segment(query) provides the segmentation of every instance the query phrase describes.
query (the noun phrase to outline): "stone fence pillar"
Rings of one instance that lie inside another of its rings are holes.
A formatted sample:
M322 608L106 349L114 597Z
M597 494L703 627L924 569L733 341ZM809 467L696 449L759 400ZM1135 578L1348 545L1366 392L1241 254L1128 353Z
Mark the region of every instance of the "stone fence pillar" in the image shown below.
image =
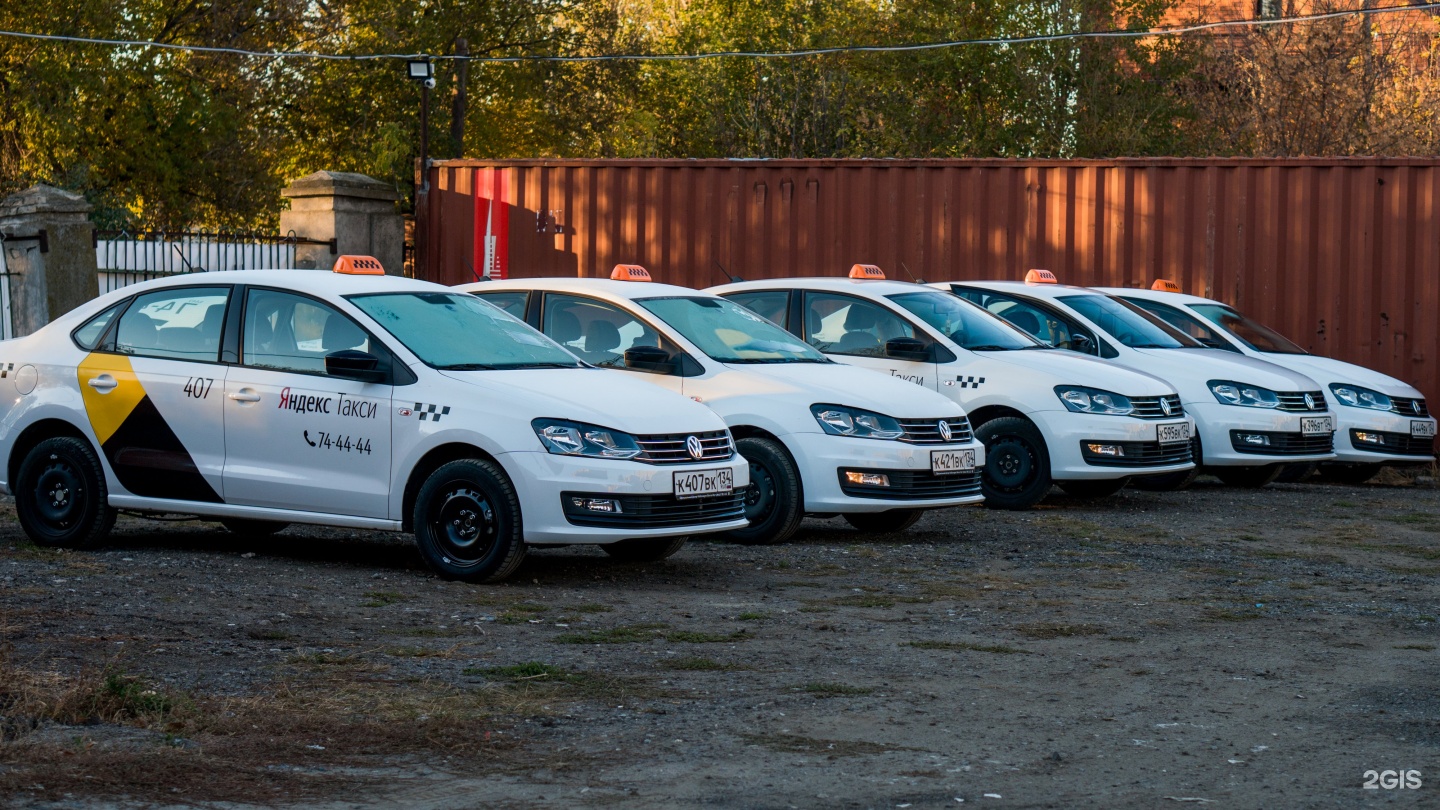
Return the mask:
M321 171L293 181L280 193L291 200L291 207L280 216L280 231L316 240L336 239L337 255L362 254L378 259L388 274L399 275L403 274L404 224L397 206L398 195L385 182L357 173ZM301 244L296 247L296 268L330 270L336 258L327 245Z
M87 216L93 208L79 195L45 185L37 185L0 200L0 232L9 237L23 237L4 243L5 262L9 272L13 334L17 337L32 333L55 318L99 296L96 252L93 240L93 226Z

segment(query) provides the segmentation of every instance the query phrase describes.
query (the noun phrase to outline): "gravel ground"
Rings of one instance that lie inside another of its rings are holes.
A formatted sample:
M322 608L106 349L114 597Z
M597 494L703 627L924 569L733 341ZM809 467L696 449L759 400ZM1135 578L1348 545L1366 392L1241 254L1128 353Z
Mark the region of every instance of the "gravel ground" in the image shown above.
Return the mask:
M1000 513L972 507L931 514L902 535L863 536L839 521L811 520L792 544L754 548L696 540L666 563L618 564L592 548L536 551L508 585L472 586L434 579L402 535L297 527L263 541L230 535L214 524L120 519L111 547L94 553L48 552L25 543L8 502L0 506L0 801L18 807L176 806L639 807L1257 807L1440 806L1440 694L1435 687L1440 629L1440 489L1400 481L1355 487L1300 483L1247 492L1204 478L1189 492L1162 494L1129 491L1096 503L1056 496L1037 512ZM1418 770L1420 788L1363 790L1365 770Z

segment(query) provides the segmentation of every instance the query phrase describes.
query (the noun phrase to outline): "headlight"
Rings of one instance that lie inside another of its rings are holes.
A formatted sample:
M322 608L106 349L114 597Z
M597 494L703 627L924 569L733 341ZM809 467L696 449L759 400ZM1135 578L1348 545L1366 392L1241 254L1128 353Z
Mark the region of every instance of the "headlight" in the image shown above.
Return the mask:
M1272 391L1259 387L1231 381L1212 380L1206 383L1220 404L1261 408L1276 408L1279 403L1278 396Z
M1347 406L1387 411L1392 410L1392 402L1390 397L1380 392L1354 385L1334 383L1329 386L1333 394L1340 403Z
M537 419L532 421L532 426L541 442L549 452L554 454L619 459L633 458L642 452L635 437L629 434L594 425L554 419Z
M1074 386L1056 386L1054 390L1068 410L1075 412L1114 415L1128 415L1134 411L1132 403L1126 396L1104 390Z
M904 431L898 421L891 417L872 412L842 406L817 404L812 406L811 411L824 431L828 434L865 438L893 440L904 436Z

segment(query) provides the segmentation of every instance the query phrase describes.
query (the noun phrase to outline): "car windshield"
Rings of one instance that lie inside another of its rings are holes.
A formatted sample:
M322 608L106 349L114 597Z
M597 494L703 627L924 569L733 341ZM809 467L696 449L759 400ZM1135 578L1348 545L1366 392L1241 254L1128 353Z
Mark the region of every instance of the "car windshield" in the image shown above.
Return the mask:
M890 299L963 348L974 351L1000 351L1051 348L1037 341L993 314L957 296L936 292L916 292L889 296Z
M1266 353L1287 354L1309 354L1304 349L1268 327L1255 321L1227 306L1219 304L1191 304L1194 310L1254 350Z
M1203 348L1203 345L1146 313L1114 297L1097 294L1061 296L1056 298L1095 324L1103 331L1125 346L1137 349Z
M349 300L428 365L441 370L477 370L535 368L577 368L582 366L575 356L539 332L494 306L467 294L438 292L384 293L349 296Z
M643 299L636 302L676 330L708 356L722 363L823 363L830 362L823 354L771 322L748 310L723 298L707 297L672 297Z

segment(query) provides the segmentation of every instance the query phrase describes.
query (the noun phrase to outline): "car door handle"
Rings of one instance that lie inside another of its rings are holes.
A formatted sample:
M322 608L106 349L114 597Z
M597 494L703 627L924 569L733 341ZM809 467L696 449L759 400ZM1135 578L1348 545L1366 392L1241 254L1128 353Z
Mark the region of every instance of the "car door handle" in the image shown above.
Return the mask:
M103 394L108 393L112 390L117 387L118 383L113 377L107 374L103 374L89 380L88 384L98 392Z
M261 400L261 395L250 389L241 389L240 391L227 393L229 399L241 402L257 402Z

